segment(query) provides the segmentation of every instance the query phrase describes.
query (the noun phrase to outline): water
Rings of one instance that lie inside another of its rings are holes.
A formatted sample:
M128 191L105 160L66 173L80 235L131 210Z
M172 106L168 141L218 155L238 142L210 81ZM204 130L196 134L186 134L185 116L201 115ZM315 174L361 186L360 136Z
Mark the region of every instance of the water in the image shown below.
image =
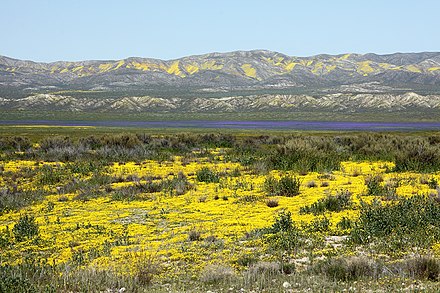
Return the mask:
M74 126L119 127L156 128L196 128L219 129L241 129L284 130L304 130L327 131L420 131L435 130L440 131L440 122L336 122L314 121L206 121L200 120L178 121L73 121L51 120L11 120L9 121L0 121L0 125L34 125L57 126Z

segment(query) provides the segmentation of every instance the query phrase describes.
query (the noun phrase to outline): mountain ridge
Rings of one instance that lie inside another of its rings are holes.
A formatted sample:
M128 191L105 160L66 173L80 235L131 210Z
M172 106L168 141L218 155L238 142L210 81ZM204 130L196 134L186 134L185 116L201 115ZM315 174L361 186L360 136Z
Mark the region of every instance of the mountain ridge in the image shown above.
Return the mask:
M268 111L283 112L302 110L322 110L337 113L349 112L382 111L388 112L393 111L440 111L440 95L421 95L411 92L401 94L366 94L362 93L354 94L349 93L329 94L317 97L306 95L272 95L268 94L244 96L227 96L220 98L162 98L147 96L135 96L115 98L77 98L69 96L46 94L39 94L18 99L8 99L0 98L0 107L4 110L21 110L32 109L36 111L49 111L56 109L72 112L92 112L105 113L117 111L123 113L164 112L182 112L186 113L211 112L235 113Z
M22 60L0 56L0 106L2 110L21 111L31 109L36 111L103 112L179 112L183 113L208 112L228 112L233 113L259 111L308 111L321 110L334 112L393 111L440 111L440 52L400 53L380 55L371 53L365 54L350 53L337 55L321 54L309 57L297 57L266 50L216 52L168 60L134 57L118 60L90 60L74 62L60 61L47 63Z
M29 94L48 93L58 90L77 90L90 91L125 92L133 90L142 91L146 94L151 94L150 89L165 88L192 92L226 90L308 89L327 88L344 85L355 85L374 82L397 89L404 84L410 90L415 90L419 87L437 90L440 86L440 52L398 53L380 55L371 53L365 54L350 53L337 55L321 54L308 57L300 57L290 56L277 52L265 50L252 50L202 54L167 60L137 57L115 60L58 61L49 63L29 61L0 56L0 96L9 97L5 92L14 92L21 93L20 98Z

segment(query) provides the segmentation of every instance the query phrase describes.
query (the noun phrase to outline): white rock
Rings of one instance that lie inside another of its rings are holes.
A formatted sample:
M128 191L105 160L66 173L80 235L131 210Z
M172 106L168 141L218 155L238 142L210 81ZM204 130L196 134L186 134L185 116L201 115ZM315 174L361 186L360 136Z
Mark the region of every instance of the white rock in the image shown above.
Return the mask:
M291 287L291 284L289 282L285 281L282 286L284 286L282 287L286 289Z

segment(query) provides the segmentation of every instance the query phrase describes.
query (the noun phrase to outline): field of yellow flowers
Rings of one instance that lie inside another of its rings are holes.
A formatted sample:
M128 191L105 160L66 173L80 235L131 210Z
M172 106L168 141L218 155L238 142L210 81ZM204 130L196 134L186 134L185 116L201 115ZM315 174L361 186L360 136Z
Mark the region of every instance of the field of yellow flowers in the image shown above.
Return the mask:
M92 161L48 161L18 158L4 159L0 165L0 182L2 202L0 218L0 265L4 270L32 264L43 278L49 273L38 270L45 267L62 278L81 271L106 272L122 279L89 287L74 289L73 279L66 279L48 291L119 290L130 287L134 291L141 291L141 286L146 290L199 292L207 289L238 291L289 291L315 290L324 285L313 278L321 275L328 276L327 290L355 289L357 280L370 276L370 262L379 259L386 263L422 255L436 258L440 252L440 243L436 237L426 246L406 246L384 249L365 239L353 244L350 239L366 233L358 220L363 206L373 206L378 200L389 206L399 199L416 197L439 198L440 172L396 172L394 161L343 161L337 170L322 172L315 171L273 170L258 172L248 166L227 159L228 148L213 148L205 150L192 149L193 157L175 155L159 160L116 161L106 164L99 164ZM400 270L383 277L377 275L361 286L384 288L383 282L397 283L403 288L431 288L430 282L438 278L427 276L428 283L414 283L413 277ZM340 256L360 264L356 269L366 276L358 276L349 269L337 277ZM13 200L23 200L27 197L32 197L26 204L14 209ZM137 283L127 284L127 278L135 278ZM332 259L337 259L336 263L328 263ZM30 283L37 282L34 275ZM356 230L359 234L349 234Z

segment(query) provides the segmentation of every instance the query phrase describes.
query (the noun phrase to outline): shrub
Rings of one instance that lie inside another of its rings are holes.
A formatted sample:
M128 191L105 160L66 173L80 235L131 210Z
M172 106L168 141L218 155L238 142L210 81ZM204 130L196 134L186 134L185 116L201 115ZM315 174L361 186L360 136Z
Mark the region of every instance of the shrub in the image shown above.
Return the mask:
M327 138L323 137L297 137L287 141L283 144L279 145L267 158L272 166L276 169L301 171L308 172L335 170L339 169L340 162L349 158L342 152L341 152L333 142Z
M126 186L128 187L123 187L118 189L113 192L112 196L112 200L127 201L137 200L141 198L139 195L139 190L134 186Z
M351 257L349 258L331 258L326 260L319 263L313 268L315 272L325 275L328 279L336 281L354 281L363 278L376 277L378 274L377 269L377 265L372 260L362 257Z
M40 149L45 152L47 152L53 150L67 148L73 147L73 143L69 137L65 136L56 136L52 137L44 138L40 144Z
M29 239L31 239L39 235L39 229L38 225L35 221L35 218L26 214L26 215L21 216L19 220L13 227L12 231L14 235L16 241L20 242Z
M162 183L163 184L163 188L169 192L171 194L182 195L193 188L193 184L191 184L186 176L183 172L179 172L177 176L175 176L171 179L164 180Z
M204 167L196 172L196 177L199 182L214 183L218 183L220 179L219 175L218 174L207 167Z
M287 263L283 262L281 265L281 272L285 274L289 275L294 273L296 269L296 267L295 263Z
M9 211L13 210L17 210L23 207L30 205L43 199L47 192L42 189L30 190L22 190L14 188L4 188L0 190L0 214Z
M31 263L25 259L22 264L14 265L2 264L0 267L0 292L55 292L54 284L50 283L54 279L52 267L45 265ZM46 283L44 289L38 286L42 281Z
M271 280L276 276L280 274L281 270L280 264L276 262L265 262L261 261L251 265L245 274L245 278L248 283L253 284L256 282L260 282L261 285Z
M166 184L163 183L165 182L158 182L150 180L148 180L144 183L137 182L132 188L136 189L138 192L153 193L161 192L164 188Z
M276 216L275 221L271 227L269 228L269 232L272 233L282 232L286 232L293 229L294 225L290 211L282 211Z
M108 135L104 136L101 138L102 142L102 144L108 147L116 147L123 148L132 149L138 146L142 145L142 143L140 139L134 134L128 133L128 134Z
M228 266L222 265L208 265L202 270L200 279L203 283L210 284L217 284L225 282L229 282L233 279L235 275L233 269Z
M415 139L409 143L405 144L403 148L398 152L396 153L395 162L395 171L410 171L415 170L423 172L434 172L439 170L440 166L440 149L438 145L430 145L426 139Z
M139 284L145 286L145 285L149 285L151 284L154 277L155 276L160 272L160 266L157 260L153 256L139 255L141 256L136 256L135 269L135 274L136 280Z
M206 202L207 198L207 196L205 195L203 195L198 198L198 202L202 203Z
M321 233L326 232L330 229L331 224L330 220L326 217L325 216L323 217L318 217L313 219L309 224L305 225L304 229L312 233L317 232Z
M237 201L237 202L244 203L254 203L260 200L260 197L256 195L251 194L247 194L240 197Z
M29 139L25 137L19 136L14 136L12 137L4 137L0 138L0 151L8 151L6 150L13 151L23 151L29 149L32 145Z
M385 204L378 200L373 201L371 204L361 202L359 217L352 230L350 239L355 243L368 243L377 239L382 239L386 245L399 249L406 246L418 246L425 247L432 244L432 242L440 240L440 206L435 198L417 195L407 198L401 198L396 202Z
M0 231L0 248L5 248L9 246L13 242L13 238L8 226L6 226L6 229Z
M310 180L312 181L307 182L306 186L309 188L313 188L318 186L317 185L315 181L314 180Z
M80 144L81 145L86 148L95 150L103 146L103 142L102 141L99 137L92 135L89 136L80 138L79 142Z
M40 169L39 176L38 174L39 184L42 185L54 185L60 183L67 174L66 170L63 168L44 164Z
M279 254L280 262L283 263L285 253L288 256L295 250L298 248L301 243L300 232L294 224L291 217L291 212L281 211L275 219L275 221L271 227L261 229L263 240L268 246L268 249L273 253Z
M278 180L272 176L266 177L264 184L264 188L266 192L270 195L285 196L290 197L298 195L300 192L300 181L297 177L289 175L284 175Z
M327 211L334 212L338 212L346 209L351 206L351 194L348 190L339 191L335 196L329 195L324 198L317 201L309 206L301 207L300 209L300 213L313 213L314 215L318 215L323 213Z
M431 177L427 184L430 187L428 188L435 189L440 185L438 185L438 181L433 177Z
M253 264L257 262L259 258L254 255L250 254L244 254L237 258L237 260L233 263L235 263L239 265L244 267L248 267Z
M429 256L424 256L411 259L406 261L406 268L410 276L410 277L420 279L434 281L439 281L440 275L440 262L439 260Z
M371 175L365 178L365 183L367 187L367 195L375 196L379 196L382 195L384 190L382 186L381 185L382 180L383 182L383 177L380 175L375 175L373 176Z
M266 201L266 205L271 208L273 207L277 207L279 204L278 200L276 199L267 199Z
M342 217L342 219L337 223L337 227L342 230L347 230L353 228L354 224L352 220L346 217Z
M191 241L198 241L202 239L201 234L201 232L197 230L193 229L194 230L190 230L188 234L188 240Z
M283 196L294 196L299 194L300 184L300 180L294 176L290 176L286 175L286 176L281 177L279 181L278 182L277 194Z

